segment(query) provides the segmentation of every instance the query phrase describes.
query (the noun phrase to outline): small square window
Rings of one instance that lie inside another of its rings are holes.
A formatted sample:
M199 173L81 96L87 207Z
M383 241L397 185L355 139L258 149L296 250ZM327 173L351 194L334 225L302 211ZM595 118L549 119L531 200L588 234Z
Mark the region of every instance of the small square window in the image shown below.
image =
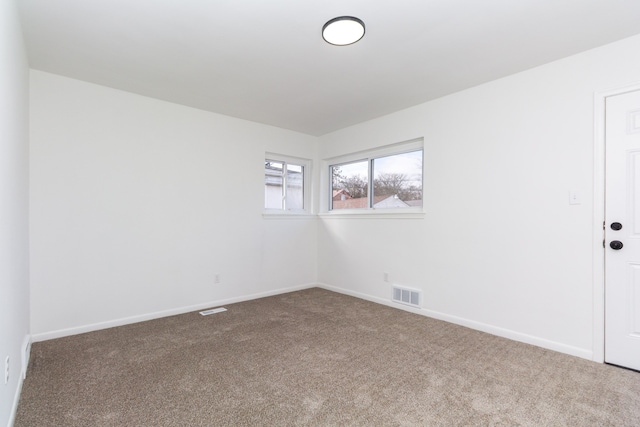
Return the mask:
M295 212L296 211L305 211L308 207L308 180L307 176L309 167L309 162L304 160L284 159L280 155L277 159L266 158L264 164L265 203L264 206L266 210L275 210Z

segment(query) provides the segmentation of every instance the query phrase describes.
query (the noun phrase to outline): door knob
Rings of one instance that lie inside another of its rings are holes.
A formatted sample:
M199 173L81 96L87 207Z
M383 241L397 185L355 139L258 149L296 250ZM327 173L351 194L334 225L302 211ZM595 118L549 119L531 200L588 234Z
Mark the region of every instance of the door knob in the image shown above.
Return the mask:
M622 229L622 224L618 222L613 222L610 226L612 230L618 231Z
M623 248L623 243L619 241L615 240L610 242L610 247L615 250L619 250Z

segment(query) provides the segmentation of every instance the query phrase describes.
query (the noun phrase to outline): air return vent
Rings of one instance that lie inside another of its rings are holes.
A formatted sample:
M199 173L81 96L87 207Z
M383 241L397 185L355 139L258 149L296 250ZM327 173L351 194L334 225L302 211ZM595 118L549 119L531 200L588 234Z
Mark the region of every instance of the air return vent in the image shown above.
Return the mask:
M420 291L412 289L400 287L393 285L393 294L392 301L420 308Z
M205 310L200 312L201 315L204 316L217 313L223 312L227 311L227 309L223 307L219 307L221 308L217 308Z

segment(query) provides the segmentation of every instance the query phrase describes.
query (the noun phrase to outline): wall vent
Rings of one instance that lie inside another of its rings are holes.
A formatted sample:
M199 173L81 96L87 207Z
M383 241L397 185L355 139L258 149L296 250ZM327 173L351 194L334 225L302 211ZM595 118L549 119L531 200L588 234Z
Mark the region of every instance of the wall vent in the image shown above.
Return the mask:
M223 312L227 311L227 309L223 307L219 307L221 308L217 308L205 310L200 312L201 315L204 316L217 313Z
M411 306L420 308L421 292L418 290L400 287L395 285L394 284L393 289L392 301Z

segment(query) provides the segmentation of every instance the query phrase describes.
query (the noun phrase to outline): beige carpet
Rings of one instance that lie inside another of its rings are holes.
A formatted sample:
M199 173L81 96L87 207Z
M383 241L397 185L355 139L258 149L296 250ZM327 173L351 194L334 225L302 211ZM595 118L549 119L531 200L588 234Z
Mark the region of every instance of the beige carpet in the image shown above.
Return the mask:
M207 316L191 313L34 344L16 420L15 427L56 426L290 426L312 425L347 426L640 426L640 373L591 362L320 289L312 289L227 306L227 312Z

